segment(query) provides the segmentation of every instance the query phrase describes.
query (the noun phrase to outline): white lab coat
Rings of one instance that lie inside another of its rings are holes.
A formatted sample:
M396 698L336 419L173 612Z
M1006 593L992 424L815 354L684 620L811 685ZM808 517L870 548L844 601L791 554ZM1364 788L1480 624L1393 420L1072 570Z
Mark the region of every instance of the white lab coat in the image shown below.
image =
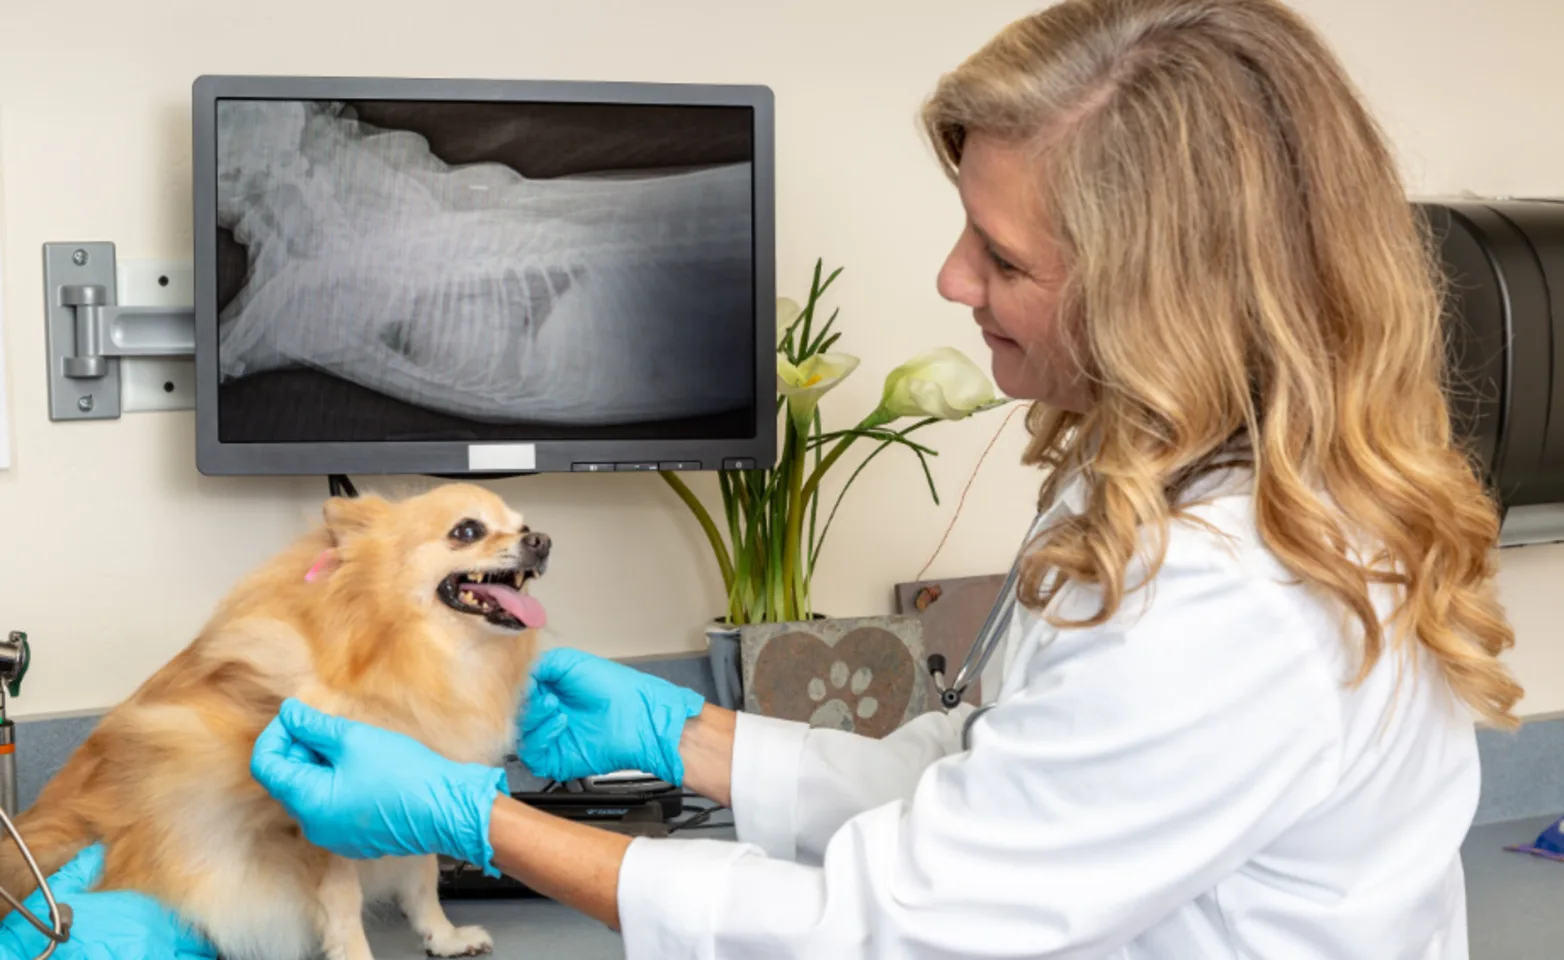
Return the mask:
M619 904L627 958L822 959L835 958L1047 958L1339 960L1455 960L1468 957L1460 848L1480 791L1474 721L1420 653L1412 671L1390 656L1356 689L1343 618L1291 579L1257 539L1246 474L1227 474L1195 514L1233 538L1230 543L1193 524L1175 524L1153 590L1131 593L1119 615L1098 628L1056 631L1022 607L989 679L999 680L997 704L974 722L970 750L959 738L969 708L924 715L881 741L741 713L734 747L733 806L739 842L680 838L633 841L621 870ZM1071 619L1097 608L1090 591L1073 590L1057 599Z

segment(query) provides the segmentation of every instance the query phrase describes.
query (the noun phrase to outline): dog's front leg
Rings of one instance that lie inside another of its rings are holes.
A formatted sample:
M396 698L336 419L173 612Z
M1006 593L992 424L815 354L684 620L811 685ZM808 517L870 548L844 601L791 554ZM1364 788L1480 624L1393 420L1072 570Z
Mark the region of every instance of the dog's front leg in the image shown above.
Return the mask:
M456 927L449 920L438 898L438 859L431 855L382 861L378 866L380 870L394 872L394 887L398 903L414 930L422 938L427 955L437 957L474 956L491 952L494 944L487 931L479 926Z
M329 860L319 888L320 932L325 960L373 960L363 922L364 895L358 872L353 862L333 855Z

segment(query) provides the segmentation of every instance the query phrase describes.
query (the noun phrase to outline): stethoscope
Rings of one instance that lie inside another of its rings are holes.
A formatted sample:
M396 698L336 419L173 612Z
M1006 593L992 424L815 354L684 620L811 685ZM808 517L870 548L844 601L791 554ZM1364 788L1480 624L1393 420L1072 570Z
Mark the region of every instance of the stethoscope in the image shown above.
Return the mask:
M44 949L32 960L47 960L59 945L69 940L72 920L71 908L66 904L57 902L49 885L48 880L9 816L0 808L0 825L16 845L41 892L49 917L47 924L39 918L9 891L0 886L0 897L46 938Z
M1011 567L997 597L953 681L947 686L944 680L946 665L944 656L936 653L928 658L928 668L939 696L941 707L947 711L954 709L961 703L968 689L980 677L1009 627L1016 601L1016 583L1019 575L1020 557Z
M1017 600L1017 585L1022 561L1033 532L1052 514L1052 509L1038 518L1012 564L998 595L954 679L948 686L944 678L947 665L942 655L935 654L928 657L927 666L942 707L947 713L960 705L971 685L979 679L1009 629ZM969 749L972 726L976 720L994 706L991 702L980 706L965 719L962 732L962 749Z

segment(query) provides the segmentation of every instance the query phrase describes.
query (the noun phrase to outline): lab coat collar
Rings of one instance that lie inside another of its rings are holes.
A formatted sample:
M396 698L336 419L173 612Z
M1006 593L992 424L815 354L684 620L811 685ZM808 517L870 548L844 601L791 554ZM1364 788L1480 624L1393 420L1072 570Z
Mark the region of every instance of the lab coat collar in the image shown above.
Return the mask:
M1017 605L1007 631L980 678L985 701L992 703L1011 692L1005 680L1016 676L1019 658L1033 656L1050 646L1057 637L1058 629L1048 622L1042 614L1023 605ZM1252 492L1253 475L1250 466L1240 458L1204 472L1189 482L1177 498L1177 505L1185 507L1226 496L1245 495ZM1088 472L1077 468L1073 476L1060 486L1054 502L1037 515L1027 537L1029 544L1050 524L1065 516L1077 515L1087 508L1091 490ZM1027 643L1029 633L1035 642Z

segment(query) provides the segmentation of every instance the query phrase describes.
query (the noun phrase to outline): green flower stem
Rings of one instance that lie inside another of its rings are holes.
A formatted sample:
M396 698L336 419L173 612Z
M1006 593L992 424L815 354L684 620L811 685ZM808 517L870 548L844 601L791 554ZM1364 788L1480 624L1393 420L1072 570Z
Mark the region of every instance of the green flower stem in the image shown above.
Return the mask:
M706 535L718 563L722 575L725 592L731 593L734 585L734 568L720 534L709 512L683 481L670 472L659 470L659 474L694 514Z
M773 616L766 619L770 620L788 609L784 561L786 551L780 534L787 529L786 506L786 487L780 484L773 484L768 503L770 517L767 529L767 560L764 568L769 582L769 596L767 610L772 612Z
M794 418L788 418L785 462L789 469L785 509L786 521L781 573L784 578L785 612L787 619L794 620L801 618L804 598L800 564L802 525L807 499L802 499L806 458L800 436L800 426Z
M846 431L810 474L801 492L802 502L809 502L816 494L819 485L825 475L862 433L890 422L897 418L888 414L882 409L877 409L850 431Z

